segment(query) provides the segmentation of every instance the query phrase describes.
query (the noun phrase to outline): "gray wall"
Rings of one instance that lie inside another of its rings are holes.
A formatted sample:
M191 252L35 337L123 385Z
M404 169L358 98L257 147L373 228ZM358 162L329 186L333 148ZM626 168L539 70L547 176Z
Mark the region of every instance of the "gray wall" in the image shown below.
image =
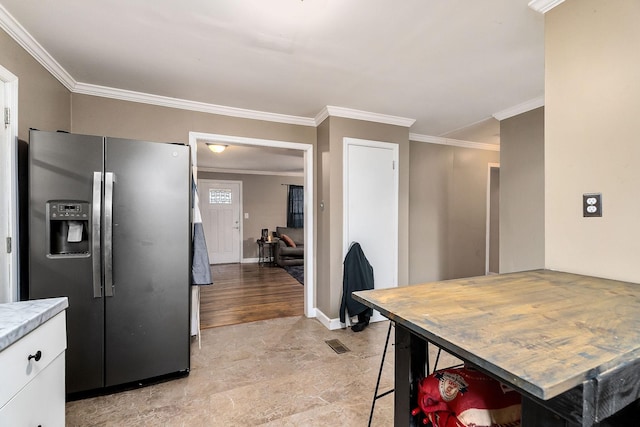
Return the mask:
M451 205L450 209L449 236L451 243L449 247L450 270L447 279L452 278L469 277L485 274L486 256L486 214L488 171L488 163L500 163L500 153L495 151L489 151L465 148L453 147L453 163L452 188L450 198Z
M411 141L410 149L410 204L409 275L409 283L417 283L480 275L484 275L485 270L486 236L486 208L488 164L500 162L500 152L423 143Z
M335 297L330 289L331 276L330 272L331 260L330 246L331 232L331 217L330 213L331 203L331 162L329 125L331 116L320 124L317 129L317 153L316 182L317 194L316 203L318 207L316 216L317 230L316 267L316 283L323 283L325 287L317 286L316 301L317 307L324 307L323 311L331 309L332 305L331 299Z
M500 200L500 273L531 270L544 267L545 247L545 237L544 212L545 206L544 153L544 108L539 108L529 112L501 121L501 164L500 171L501 177Z
M18 81L18 112L12 112L12 120L18 120L18 138L28 142L29 136L29 128L60 130L70 130L70 104L71 96L69 91L30 55L2 30L0 30L0 65L17 77ZM13 238L23 238L18 243L21 253L19 257L18 290L27 284L22 282L28 273L26 257L26 230L22 229L22 234ZM10 296L14 294L14 290L10 289L11 283L1 284L4 288L0 290L0 300L9 300ZM21 167L20 174L20 189L26 188L26 173ZM25 151L26 147L21 144L19 148L20 158ZM26 209L28 205L24 204L19 209ZM21 198L27 194L21 193ZM28 203L23 198L22 203ZM25 223L18 226L25 227Z
M490 172L491 176L490 181L490 195L489 199L490 207L490 217L489 221L490 225L489 266L488 272L495 273L499 273L500 271L499 265L500 257L500 235L499 231L500 223L499 207L500 203L500 171L499 167L491 167Z
M258 258L258 253L256 240L260 238L262 229L267 228L271 232L275 231L276 226L286 226L286 214L288 199L288 186L283 184L304 185L304 177L268 175L207 172L198 171L198 179L212 179L242 181L242 195L243 211L241 215L243 223L243 231L242 258ZM249 213L249 218L244 220L244 213Z
M71 94L67 89L7 34L0 29L0 64L18 78L18 131L20 140L28 141L28 128L34 128L44 130L70 130L71 116Z

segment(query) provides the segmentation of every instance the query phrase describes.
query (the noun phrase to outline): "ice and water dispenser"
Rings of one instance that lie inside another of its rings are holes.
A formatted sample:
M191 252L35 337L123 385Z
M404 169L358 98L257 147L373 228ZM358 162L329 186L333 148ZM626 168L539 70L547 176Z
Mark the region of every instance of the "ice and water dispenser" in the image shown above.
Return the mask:
M47 202L46 208L47 218L47 227L48 257L54 258L61 257L88 257L90 254L89 232L90 228L90 204L84 201L66 200L55 200Z

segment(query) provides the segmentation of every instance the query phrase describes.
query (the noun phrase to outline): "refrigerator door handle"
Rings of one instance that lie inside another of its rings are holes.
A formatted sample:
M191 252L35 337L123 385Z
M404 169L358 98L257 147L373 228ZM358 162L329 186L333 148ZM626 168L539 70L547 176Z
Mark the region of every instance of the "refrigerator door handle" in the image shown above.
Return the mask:
M105 221L104 230L105 234L104 239L104 263L105 285L105 296L113 297L114 293L113 272L113 195L115 179L113 172L106 172L105 177L105 196L104 200L105 206Z
M101 264L101 219L102 177L102 173L94 171L93 176L93 190L92 213L92 254L93 288L93 298L102 298Z

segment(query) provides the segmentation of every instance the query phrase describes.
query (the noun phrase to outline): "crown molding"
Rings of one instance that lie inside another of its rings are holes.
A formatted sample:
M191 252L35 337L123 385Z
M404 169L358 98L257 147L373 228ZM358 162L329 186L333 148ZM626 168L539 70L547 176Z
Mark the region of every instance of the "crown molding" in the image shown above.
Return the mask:
M449 130L445 133L441 135L449 135L458 132L462 130L466 130L467 129L485 122L489 120L494 120L496 119L492 116L488 116L490 117L487 117L472 123L464 125L455 129Z
M500 151L500 146L497 144L491 144L460 140L433 136L410 133L409 136L409 140L413 141L429 143L467 148L478 149L492 151Z
M0 27L45 68L67 88L72 91L76 83L74 78L45 50L9 12L0 3Z
M341 107L331 106L325 106L316 117L315 122L317 126L328 117L331 116L367 121L406 127L410 127L417 121L413 119L376 113L375 113Z
M530 8L540 13L544 14L565 1L566 0L532 0L527 4Z
M541 96L530 100L493 114L494 118L500 121L532 110L540 107L544 106L544 96Z
M315 119L314 119L316 127L318 126L325 120L330 116L327 106L326 106L322 108L322 109L315 117Z
M154 105L221 115L265 121L307 126L315 126L315 121L311 118L252 110L225 106L181 99L102 86L83 83L77 83L73 91L75 93L109 98Z

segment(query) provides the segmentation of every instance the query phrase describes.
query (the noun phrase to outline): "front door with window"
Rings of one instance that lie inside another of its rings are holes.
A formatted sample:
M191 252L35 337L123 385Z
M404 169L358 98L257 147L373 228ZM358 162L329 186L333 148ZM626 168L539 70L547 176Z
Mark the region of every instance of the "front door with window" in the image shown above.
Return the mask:
M209 257L211 264L236 263L241 262L241 225L240 216L241 200L240 181L199 180L198 181L198 191L203 225Z

